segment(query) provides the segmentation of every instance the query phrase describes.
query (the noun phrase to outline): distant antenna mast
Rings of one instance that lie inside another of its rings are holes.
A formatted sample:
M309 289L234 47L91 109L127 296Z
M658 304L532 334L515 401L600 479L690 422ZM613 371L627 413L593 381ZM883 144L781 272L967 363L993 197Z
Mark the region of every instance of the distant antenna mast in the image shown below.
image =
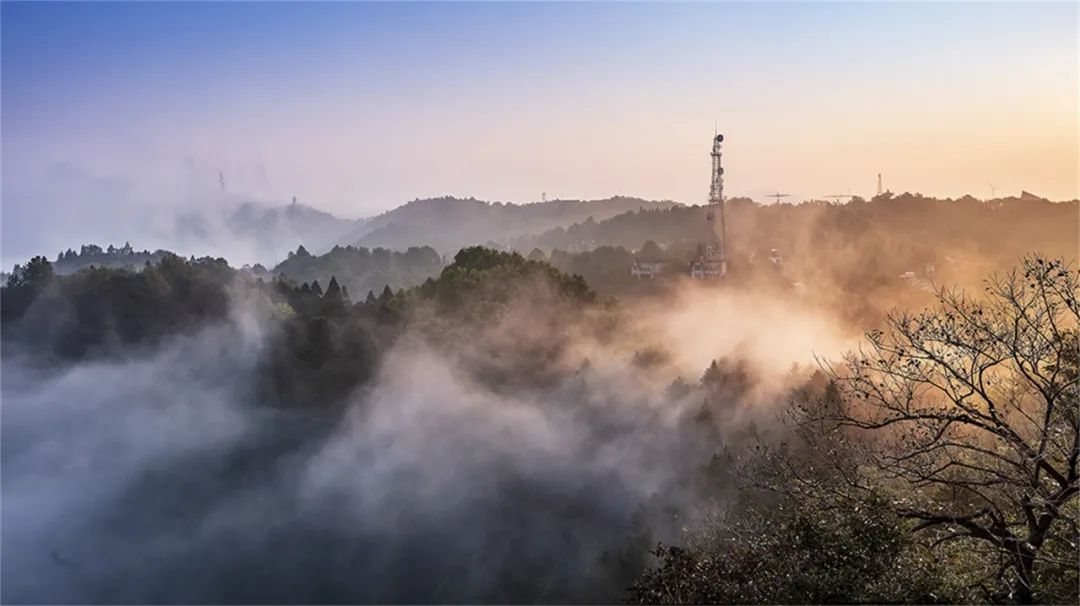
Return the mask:
M223 172L219 172L219 176L218 183L219 181L220 190L225 193L225 188L226 184L225 179L223 175Z
M882 184L882 177L881 173L877 173L877 194L878 196L882 195L883 191Z
M995 185L989 182L988 183L989 188L990 186L991 194L991 199L995 199L997 198L996 193L996 189L997 189Z
M771 194L764 196L774 198L774 203L779 203L780 199L784 197L788 197L789 195L790 194L773 193L775 194Z
M710 190L709 202L711 206L717 207L719 223L719 228L716 233L718 242L717 243L718 260L720 265L720 277L726 275L727 269L726 246L726 228L724 208L722 156L722 145L724 138L722 134L716 133L714 137L711 155L712 161L712 180Z

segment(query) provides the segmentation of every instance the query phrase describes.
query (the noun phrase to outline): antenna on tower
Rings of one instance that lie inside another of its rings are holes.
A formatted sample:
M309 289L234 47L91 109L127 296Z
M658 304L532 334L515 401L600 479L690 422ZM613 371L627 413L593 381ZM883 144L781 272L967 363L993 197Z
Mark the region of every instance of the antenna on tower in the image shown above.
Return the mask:
M727 272L726 243L726 227L724 206L722 152L723 134L715 133L713 139L713 144L711 153L712 165L712 179L710 189L709 204L717 210L718 225L714 228L715 242L713 249L713 255L706 255L710 257L708 265L702 263L702 268L709 274L724 277ZM711 211L706 215L710 221L714 218Z
M218 183L219 181L220 190L225 193L225 186L226 184L225 179L223 175L223 172L219 172L219 176Z

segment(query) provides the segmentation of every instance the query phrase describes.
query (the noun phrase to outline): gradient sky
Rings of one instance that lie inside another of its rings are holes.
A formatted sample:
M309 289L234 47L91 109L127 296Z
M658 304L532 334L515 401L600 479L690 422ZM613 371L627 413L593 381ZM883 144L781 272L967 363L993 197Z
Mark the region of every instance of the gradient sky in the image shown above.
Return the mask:
M547 197L598 198L618 193L699 203L707 197L709 143L715 121L726 136L727 194L759 196L778 189L797 198L839 193L872 194L878 171L889 189L945 196L1007 194L1025 189L1057 200L1078 197L1078 4L871 4L135 3L3 3L0 7L0 68L5 236L14 217L38 215L34 226L61 215L87 221L154 204L214 204L219 169L232 196L277 202L295 195L311 205L352 217L376 213L411 199L445 194L521 202Z

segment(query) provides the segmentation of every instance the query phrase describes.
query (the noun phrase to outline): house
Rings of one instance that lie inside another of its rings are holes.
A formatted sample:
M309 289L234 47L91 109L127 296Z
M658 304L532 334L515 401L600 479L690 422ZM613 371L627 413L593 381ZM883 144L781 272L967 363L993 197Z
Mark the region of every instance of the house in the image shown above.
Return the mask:
M653 260L645 260L635 259L630 268L630 275L635 278L640 279L653 279L663 271L665 264L663 261Z
M691 277L695 279L718 278L724 276L724 263L716 259L706 257L697 259L691 263L690 273Z

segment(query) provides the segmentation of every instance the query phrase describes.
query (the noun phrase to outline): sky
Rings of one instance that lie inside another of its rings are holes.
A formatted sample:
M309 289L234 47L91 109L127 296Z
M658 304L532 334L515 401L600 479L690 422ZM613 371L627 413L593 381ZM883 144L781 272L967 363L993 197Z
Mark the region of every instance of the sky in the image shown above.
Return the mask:
M149 208L196 208L246 199L279 204L295 196L307 204L345 216L368 216L415 198L448 195L515 202L557 198L593 199L618 194L702 204L708 193L710 144L714 125L725 135L726 195L791 194L791 200L835 194L873 195L879 172L887 189L953 197L1019 194L1022 189L1057 200L1079 197L1078 4L611 3L291 3L243 2L4 3L0 5L0 130L4 240L35 230L112 223ZM220 195L219 172L225 177L227 195Z

